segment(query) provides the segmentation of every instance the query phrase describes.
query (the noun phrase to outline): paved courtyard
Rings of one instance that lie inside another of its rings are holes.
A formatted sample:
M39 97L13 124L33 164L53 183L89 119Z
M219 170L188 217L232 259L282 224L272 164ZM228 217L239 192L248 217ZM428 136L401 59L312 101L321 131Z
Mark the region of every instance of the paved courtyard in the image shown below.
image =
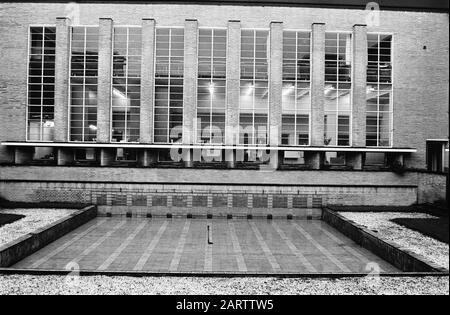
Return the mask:
M359 246L324 222L317 220L276 220L212 219L150 219L110 218L98 217L16 264L12 268L64 270L78 264L80 270L172 272L199 272L270 273L311 273L320 272L333 273L370 272L365 267L370 263L377 263L382 272L399 272L396 268ZM208 227L209 225L212 244L208 244Z

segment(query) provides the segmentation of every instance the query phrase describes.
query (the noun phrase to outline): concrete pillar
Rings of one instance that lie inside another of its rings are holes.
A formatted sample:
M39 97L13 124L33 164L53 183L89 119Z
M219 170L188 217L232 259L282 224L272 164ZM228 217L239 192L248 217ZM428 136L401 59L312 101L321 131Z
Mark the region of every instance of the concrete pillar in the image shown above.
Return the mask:
M347 152L345 157L346 159L346 165L352 167L353 170L362 170L363 168L363 153L361 152Z
M58 166L69 165L73 163L74 159L74 153L73 149L69 148L58 148L57 151L57 164Z
M304 156L305 164L310 166L313 169L320 169L324 162L325 156L324 152L305 151L304 154Z
M282 73L283 51L283 22L271 22L270 27L270 59L269 64L270 66L269 77L269 142L270 146L277 147L280 143L282 119ZM271 155L271 160L270 164L273 169L278 169L280 161L279 154L278 151Z
M352 113L352 146L357 147L365 147L366 137L366 84L367 62L367 29L366 25L354 25L353 30L353 44L352 85L353 100Z
M116 150L113 148L102 148L100 151L100 165L103 166L108 166L112 164L115 160L116 154Z
M312 74L311 81L311 100L312 104L311 117L311 142L312 146L324 146L324 104L325 96L324 98L325 76L325 24L321 23L314 23L312 26L312 54L311 65L312 69L311 74Z
M26 164L27 164L32 161L34 153L34 148L32 147L16 147L14 150L14 163L19 165Z
M224 153L224 157L226 162L227 167L230 168L235 168L236 164L235 151L232 149L226 149Z
M193 158L194 160L192 149L183 149L182 152L182 159L184 163L185 167L193 167Z
M401 166L404 167L405 165L405 161L404 154L402 153L396 153L395 155L394 153L393 159L394 163L396 163Z
M157 162L157 154L156 150L146 149L145 149L138 152L138 161L139 165L144 167L148 167L152 164Z
M55 96L54 119L54 140L57 142L68 142L68 111L69 103L68 101L69 89L70 44L70 26L71 22L69 18L65 17L58 17L56 20L56 36L55 59Z
M110 119L111 113L111 85L112 51L113 29L113 20L110 18L99 18L99 46L98 69L98 89L97 96L98 94L97 102L98 106L97 115L97 142L104 143L110 142L111 134L111 123Z
M239 134L239 113L240 91L240 66L241 44L241 28L240 21L236 20L228 20L227 39L227 49L226 72L227 85L226 94L226 119L225 142L226 145L234 145L238 144ZM226 150L225 157L229 168L235 168L235 155L234 150Z
M154 77L155 71L154 67L155 35L155 19L142 19L142 50L141 73L141 93L140 116L140 143L153 143L153 130L154 112L153 108L154 104Z
M198 21L193 19L185 19L184 40L184 77L183 84L184 82L183 99L183 144L193 144L194 142L196 113L197 97L198 56ZM183 150L183 160L186 167L192 167L193 163L191 150Z

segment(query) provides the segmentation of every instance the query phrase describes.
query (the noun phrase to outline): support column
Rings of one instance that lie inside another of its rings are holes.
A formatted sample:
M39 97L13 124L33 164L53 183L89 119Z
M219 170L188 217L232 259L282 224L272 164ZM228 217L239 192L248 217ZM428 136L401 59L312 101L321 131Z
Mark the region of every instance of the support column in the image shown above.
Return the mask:
M270 27L270 51L269 92L269 142L270 146L275 147L279 146L281 136L282 114L282 73L283 51L283 22L271 22ZM272 169L276 169L279 167L280 159L280 153L278 151L271 155L270 162Z
M325 155L324 152L305 151L304 154L304 156L305 164L310 166L311 169L320 169L323 164L325 159Z
M116 154L115 149L111 148L102 148L100 152L100 165L103 166L108 166L112 164L115 160Z
M70 50L70 26L71 22L69 18L65 17L58 17L56 20L56 36L55 59L55 96L54 119L54 138L55 142L68 142L68 110L69 80Z
M352 111L352 146L357 147L365 147L366 137L366 86L367 64L367 29L366 25L353 25L353 57L352 74L353 72L352 93L353 102Z
M18 165L28 164L28 163L32 161L34 153L34 148L32 147L16 147L14 150L14 163Z
M361 152L347 152L345 156L346 161L346 165L352 167L353 170L362 170L363 168L363 153Z
M149 167L151 164L156 163L157 159L156 151L148 149L145 149L138 152L138 162L140 166L145 167Z
M241 44L241 24L239 20L228 20L227 39L227 58L226 63L227 95L226 99L227 103L226 112L225 145L234 145L238 144L239 134L239 113L240 91L240 66ZM225 159L229 168L235 168L235 155L234 150L225 150Z
M311 81L311 103L312 107L311 112L311 128L312 132L311 137L311 142L312 146L324 146L324 104L325 96L324 98L325 78L325 23L314 23L312 26L312 52L311 65L312 69L311 74L312 74Z
M98 106L97 115L97 142L102 143L106 143L110 142L111 134L111 86L112 51L113 29L113 20L110 18L99 18L99 46L98 69L98 89L97 96L98 94L97 102Z
M197 87L198 59L198 21L194 19L185 19L184 40L184 77L183 84L184 82L183 99L183 144L193 144L195 140L194 136L196 124L194 123L196 119ZM183 150L183 160L186 167L192 167L193 163L192 150Z
M73 163L74 159L74 152L72 148L58 148L57 151L57 164L58 166L69 165Z
M153 132L154 110L153 108L154 104L154 77L155 73L154 64L155 38L155 19L142 19L142 50L141 73L141 93L140 116L140 143L147 143L145 144L153 143Z

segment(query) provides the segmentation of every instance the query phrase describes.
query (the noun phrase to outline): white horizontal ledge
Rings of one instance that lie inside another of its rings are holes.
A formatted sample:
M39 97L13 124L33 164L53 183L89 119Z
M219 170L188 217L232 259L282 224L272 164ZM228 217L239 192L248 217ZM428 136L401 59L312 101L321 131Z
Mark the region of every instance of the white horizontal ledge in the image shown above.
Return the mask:
M89 148L119 148L142 149L170 149L174 148L183 149L214 149L237 150L262 150L285 151L304 151L327 152L368 152L391 153L413 153L417 152L417 149L409 148L385 148L363 147L317 147L307 146L303 147L295 146L279 146L275 147L263 146L242 146L220 145L181 144L177 143L171 144L149 144L127 143L96 143L74 142L63 143L53 142L2 142L1 145L15 147L44 147Z

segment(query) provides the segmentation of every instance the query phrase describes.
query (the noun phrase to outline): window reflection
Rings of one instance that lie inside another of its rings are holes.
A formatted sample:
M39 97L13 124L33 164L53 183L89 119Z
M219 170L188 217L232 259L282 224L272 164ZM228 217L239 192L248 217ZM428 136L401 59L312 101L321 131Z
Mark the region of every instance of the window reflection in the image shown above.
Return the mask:
M72 27L71 38L71 59L70 82L70 141L95 141L97 137L97 99L98 55L98 27Z
M28 74L28 140L33 141L54 141L54 108L55 76L55 53L56 27L51 27L37 26L35 27L30 27L30 36Z
M391 56L392 36L380 34L368 34L367 38L368 44L367 88L366 89L366 146L391 146L392 144L392 85L392 73Z
M219 144L223 142L225 131L226 85L226 44L227 34L225 29L199 29L199 36L198 79L197 106L197 116L196 141L200 143Z
M325 38L325 88L324 93L325 97L324 112L324 144L332 146L350 146L350 121L352 104L351 85L352 42L351 34L343 33L326 33Z
M310 32L283 31L283 75L282 102L282 145L309 145L309 121L311 104L310 91Z
M156 28L156 37L155 90L154 136L154 142L161 143L170 143L182 140L183 104L183 73L184 69L183 65L184 59L184 30L180 28Z
M259 145L267 144L268 120L268 108L269 104L268 91L268 31L264 30L241 30L241 55L240 108L239 124L241 129L239 137L239 144Z
M141 69L141 46L142 42L141 35L141 28L135 27L114 27L113 66L112 108L112 141L117 142L138 142L140 134L140 93L141 83L140 79Z

